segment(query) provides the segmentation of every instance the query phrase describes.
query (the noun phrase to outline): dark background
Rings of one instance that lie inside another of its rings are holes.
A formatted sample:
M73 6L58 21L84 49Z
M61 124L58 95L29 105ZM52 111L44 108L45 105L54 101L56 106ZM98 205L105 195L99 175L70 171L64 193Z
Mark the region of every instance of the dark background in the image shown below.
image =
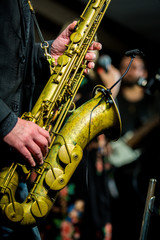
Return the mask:
M119 60L125 52L128 50L137 48L141 50L145 53L148 64L150 74L154 74L160 66L160 62L159 58L160 54L160 18L159 14L160 10L160 0L133 0L111 0L110 4L98 30L98 37L99 41L103 44L103 48L100 54L108 54L112 57L112 61L116 66L119 62ZM33 2L41 29L46 40L55 38L63 26L67 23L69 23L76 19L78 19L88 1L86 0L42 0L33 0Z

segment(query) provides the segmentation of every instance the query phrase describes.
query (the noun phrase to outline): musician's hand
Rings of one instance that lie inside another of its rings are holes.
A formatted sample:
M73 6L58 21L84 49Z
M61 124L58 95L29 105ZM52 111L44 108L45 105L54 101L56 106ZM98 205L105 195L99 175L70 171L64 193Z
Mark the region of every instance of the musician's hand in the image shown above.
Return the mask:
M85 73L89 73L88 72L89 69L93 69L95 66L95 61L97 60L97 56L96 51L100 51L102 48L102 47L101 43L94 41L90 47L89 48L85 57L85 58L88 62L87 69L85 69Z
M37 124L18 118L18 122L17 123L10 133L7 134L3 139L4 141L20 153L25 159L29 164L29 165L33 167L37 164L39 164L37 165L43 164L43 160L46 155L48 152L48 147L50 143L50 137L48 131L45 130L37 125Z
M62 55L64 52L66 48L66 45L68 45L70 41L70 36L72 33L77 23L77 21L74 21L74 22L67 26L65 30L60 33L60 34L53 42L51 46L51 54L52 56L55 60L57 62L58 57Z
M64 45L68 45L70 41L70 35L72 34L75 27L77 23L77 21L75 21L69 25L68 26L54 41L51 46L51 54L52 56L55 60L57 62L58 57L62 55L67 47ZM87 68L89 69L94 68L95 65L94 62L96 59L96 55L94 51L97 50L101 50L102 46L99 42L93 42L93 43L89 48L89 50L86 55L85 58L88 62ZM89 70L85 69L85 73L89 72L87 71Z

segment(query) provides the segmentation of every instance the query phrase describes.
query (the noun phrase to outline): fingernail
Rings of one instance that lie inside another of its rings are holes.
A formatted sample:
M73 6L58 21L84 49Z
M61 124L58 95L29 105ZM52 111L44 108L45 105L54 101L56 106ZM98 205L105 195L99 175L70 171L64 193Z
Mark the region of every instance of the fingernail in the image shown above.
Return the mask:
M92 70L95 66L95 63L93 61L91 66Z
M31 167L35 167L36 165L34 161L32 164L31 162Z
M93 60L95 60L97 56L96 55L94 52L93 56Z

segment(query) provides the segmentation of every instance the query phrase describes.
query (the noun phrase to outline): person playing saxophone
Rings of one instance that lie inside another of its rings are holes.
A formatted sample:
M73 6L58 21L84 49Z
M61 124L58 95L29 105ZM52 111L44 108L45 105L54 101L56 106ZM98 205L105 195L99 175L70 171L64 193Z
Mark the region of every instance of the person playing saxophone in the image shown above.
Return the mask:
M0 145L1 153L4 157L4 160L0 162L0 167L2 167L9 161L17 161L18 158L22 159L32 167L43 164L43 160L47 153L51 140L48 132L36 124L20 118L22 113L31 109L32 105L32 100L35 83L38 77L42 77L45 85L50 75L49 65L40 46L41 45L34 42L34 26L27 0L14 0L8 1L2 0L0 3L0 24L1 28L0 49L0 115L0 135L1 141ZM69 38L75 27L77 21L73 21L54 41L49 41L50 47L50 55L56 60L65 50L65 45L69 43L70 39ZM19 230L14 230L7 227L1 222L0 225L0 239L41 239L37 228L30 228L22 232ZM89 69L95 67L93 62L95 57L94 51L92 51L87 53L85 57L88 61L88 65L84 72L87 73ZM94 42L90 48L92 50L100 50L102 47L99 42ZM19 196L25 198L27 190L25 184L22 185L23 193Z

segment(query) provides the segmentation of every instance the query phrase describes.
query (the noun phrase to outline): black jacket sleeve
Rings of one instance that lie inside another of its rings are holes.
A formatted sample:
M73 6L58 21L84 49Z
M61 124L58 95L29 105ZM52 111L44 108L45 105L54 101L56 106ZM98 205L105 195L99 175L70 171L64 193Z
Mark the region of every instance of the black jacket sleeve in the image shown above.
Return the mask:
M18 118L14 112L12 112L10 108L0 99L0 107L1 111L0 116L0 138L2 138L8 134L13 128L16 125Z
M49 64L44 55L44 51L39 44L35 44L34 37L33 21L32 20L27 1L23 1L23 3L20 8L17 0L12 0L8 1L0 1L0 30L1 34L0 43L0 138L2 138L10 132L13 128L17 122L18 116L20 117L24 111L30 111L32 106L32 96L34 89L36 80L40 80L44 86L49 78L50 74ZM49 44L51 46L52 41L50 41ZM23 10L21 10L23 6Z
M36 43L34 47L35 47L34 58L34 74L36 78L36 83L39 83L43 85L47 82L50 76L50 69L49 64L44 54L44 49L42 49L40 43ZM48 41L49 44L48 53L50 53L51 44L53 43L53 40Z

